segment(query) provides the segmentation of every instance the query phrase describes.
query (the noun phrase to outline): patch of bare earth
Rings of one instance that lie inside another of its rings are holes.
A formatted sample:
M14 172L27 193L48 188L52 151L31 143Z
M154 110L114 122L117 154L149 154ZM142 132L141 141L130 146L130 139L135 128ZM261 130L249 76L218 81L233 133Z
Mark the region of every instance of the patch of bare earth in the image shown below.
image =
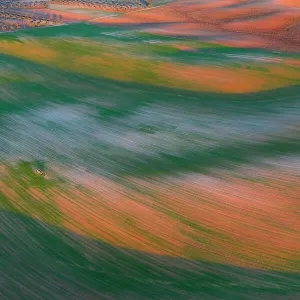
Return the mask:
M268 180L256 181L248 179L240 179L227 175L216 177L212 176L192 175L180 179L156 180L155 179L146 181L128 177L128 182L137 188L133 190L103 178L91 178L81 182L88 190L78 190L75 186L67 193L55 192L57 204L65 216L64 226L81 234L104 240L114 245L155 253L225 263L229 263L249 267L296 271L297 267L295 263L300 252L300 212L297 208L300 192L299 178L283 173L276 178L266 171L263 178Z
M239 45L239 39L235 38L239 33L247 36L252 40L258 38L253 42L260 47L298 52L300 48L300 12L294 4L295 1L270 1L269 3L256 1L244 1L240 0L232 1L223 1L206 1L202 2L196 1L179 1L163 6L144 11L129 13L117 17L94 20L97 22L108 24L138 24L153 23L166 24L160 31L149 27L148 31L165 35L200 36L203 34L203 30L210 31L213 36L215 32L222 32L224 43L234 45ZM169 25L173 23L176 25Z

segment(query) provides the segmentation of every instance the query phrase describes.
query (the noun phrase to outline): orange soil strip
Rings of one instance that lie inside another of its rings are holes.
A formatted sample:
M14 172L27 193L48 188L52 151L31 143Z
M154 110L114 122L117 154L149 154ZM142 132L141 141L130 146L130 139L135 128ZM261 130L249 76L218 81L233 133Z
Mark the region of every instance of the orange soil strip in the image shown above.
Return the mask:
M212 91L226 93L245 93L265 90L292 85L291 80L299 81L300 77L299 71L286 69L283 67L277 67L272 69L272 76L264 73L240 68L236 69L217 67L192 66L183 64L157 63L156 67L149 65L150 70L161 79L155 82L150 78L141 76L140 81L144 83L158 85L173 87L181 87L190 90ZM88 75L101 76L127 81L136 81L136 72L139 71L142 75L144 68L138 69L139 63L132 61L128 57L127 61L113 62L98 58L85 56L77 59L73 67L74 72L76 70L86 71ZM115 63L120 64L118 69L115 68Z
M268 187L258 183L252 183L227 177L222 180L211 178L206 179L196 175L194 179L190 178L186 180L173 182L170 186L162 184L158 186L139 181L139 183L157 191L156 199L161 199L161 205L175 212L180 216L185 216L192 222L197 220L202 226L213 229L228 236L233 241L219 240L210 241L210 246L207 250L208 252L216 248L211 245L219 245L224 256L228 255L233 262L240 264L247 257L252 260L251 267L258 267L264 264L275 264L280 268L281 264L292 258L296 260L300 250L299 236L300 228L300 211L295 210L299 199L296 195L300 195L299 179L281 178L282 187L272 186ZM288 189L289 181L291 184ZM242 260L238 261L240 256Z
M137 82L162 86L181 88L189 90L229 93L241 93L254 92L299 84L300 75L299 70L281 66L272 67L267 73L254 70L249 70L245 68L234 68L215 66L195 66L184 64L159 62L126 56L119 58L114 54L102 53L100 57L86 55L77 57L53 50L48 48L41 43L32 40L19 43L4 42L0 44L0 52L44 64L50 64L59 68L92 76L109 78L122 81ZM149 76L150 72L153 76Z
M104 20L92 20L106 23L114 23L112 24L121 23L156 23L179 22L191 22L214 23L220 23L220 21L230 20L238 17L242 17L250 15L257 16L276 11L276 9L264 6L245 8L236 8L219 10L215 10L227 5L240 3L242 1L227 1L209 2L201 4L189 3L179 1L165 6L159 7L144 11L139 11L125 14L115 18L108 18Z
M278 4L285 6L287 6L293 8L300 8L300 1L296 0L275 0L275 3Z
M6 185L0 181L0 191L8 198L13 198L17 199L18 198L18 194L11 188Z
M256 37L250 36L239 36L238 40L234 38L229 38L228 40L224 39L220 40L214 40L213 37L210 41L217 44L231 47L246 48L271 48L271 50L274 43L265 38ZM280 44L276 47L280 48Z
M203 30L211 31L212 35L221 32L242 32L251 35L259 36L268 34L268 37L263 44L263 39L255 42L256 46L263 48L276 49L286 51L299 51L300 48L299 31L296 26L300 23L300 12L297 10L288 10L282 6L274 4L268 5L253 1L254 5L229 8L225 6L233 4L249 3L252 1L240 1L219 1L199 3L180 1L163 6L144 11L139 11L125 14L120 16L93 20L93 21L106 24L124 24L171 23L185 23L158 29L153 29L149 28L148 31L158 34L192 36L203 35ZM234 42L229 40L224 42L228 45L247 45L246 41L242 43ZM249 18L251 19L237 21L238 18Z
M10 55L25 59L29 59L29 60L45 64L52 62L56 57L56 52L44 46L40 43L33 40L28 41L30 42L22 43L16 42L16 43L1 41L0 48L0 52Z
M275 32L279 30L286 30L292 26L300 23L300 11L291 11L289 12L282 13L256 20L242 21L233 22L228 24L223 25L223 28L237 31L242 32L263 32L267 33L271 32Z
M174 47L176 49L183 51L197 51L197 49L195 48L183 45L172 45L172 47Z
M36 188L33 188L31 187L28 192L29 192L29 193L32 197L34 199L37 201L48 202L48 199L42 191L40 191Z
M284 271L299 271L299 266L296 262L300 252L300 212L299 208L300 183L299 177L283 172L273 172L258 169L252 172L252 177L258 181L239 179L229 174L217 172L218 177L193 174L179 179L173 178L165 179L159 178L146 181L135 178L126 179L138 189L131 189L107 179L95 176L78 177L77 179L84 188L80 190L73 185L68 185L68 191L57 188L48 189L47 198L39 188L29 188L29 194L37 202L57 205L63 215L61 226L85 236L103 240L113 245L154 253L250 267L272 269ZM15 206L38 219L44 221L38 210L31 209L26 200L22 199L15 191L0 182L0 189L12 202ZM5 178L11 180L10 184L17 190L21 186L11 178ZM246 171L240 170L236 173L243 175ZM42 209L49 209L46 205Z
M195 89L227 93L246 93L272 89L276 87L282 87L290 85L287 81L291 80L297 80L298 83L300 79L300 72L296 70L288 70L283 67L276 67L272 68L272 77L262 72L252 71L244 69L235 69L215 67L203 67L180 65L174 65L166 63L159 66L157 72L164 78L168 78L168 74L172 74L172 82L169 83L175 86L180 84L185 86L189 89Z
M293 59L295 60L289 59L287 59L283 61L286 65L297 68L300 68L300 60Z
M213 20L218 23L233 21L240 18L250 17L253 18L266 15L272 13L279 12L278 8L259 6L250 6L252 7L247 7L224 9L223 10L209 11L209 13L207 16L207 12L203 12L203 18L206 18L210 20Z
M299 199L293 195L300 194L299 179L283 176L275 181L280 180L281 186L274 185L270 187L258 183L227 177L221 180L216 178L196 175L182 180L173 180L166 182L147 182L131 178L127 180L142 188L152 192L153 196L132 191L107 180L99 178L87 186L104 187L103 191L98 194L88 194L72 189L69 193L73 198L57 193L57 202L66 217L65 226L80 233L86 230L86 234L91 234L115 245L157 253L200 259L224 263L231 263L249 267L267 268L271 267L280 270L298 268L290 262L296 261L300 248L299 237L300 229L299 212L295 210Z
M94 196L88 196L76 190L71 190L70 193L74 198L74 200L69 198L57 192L57 203L66 217L66 221L65 225L68 229L70 223L73 228L77 232L76 228L87 233L113 244L120 246L163 254L166 250L169 255L175 255L180 248L181 242L176 242L181 236L176 227L173 220L158 212L148 207L131 200L127 197L123 195L124 190L117 192L113 190L113 182L109 195ZM157 243L160 240L168 246L162 247ZM161 231L162 225L164 229L161 237ZM155 237L156 243L152 242Z
M127 24L138 23L155 23L178 22L191 22L191 13L198 11L202 8L206 8L207 7L200 4L188 4L184 2L179 1L164 6L151 9L133 12L127 14L112 18L98 19L93 20L93 22L97 22L109 24ZM231 3L236 3L236 1L225 1Z
M104 19L98 18L99 19L95 19L92 21L98 23L98 22L106 24L135 24L144 23L142 24L149 23L156 23L177 22L184 22L188 21L188 19L182 16L178 16L168 15L167 13L157 14L156 15L155 11L153 11L148 12L140 12L137 14L126 14L119 17L109 17Z

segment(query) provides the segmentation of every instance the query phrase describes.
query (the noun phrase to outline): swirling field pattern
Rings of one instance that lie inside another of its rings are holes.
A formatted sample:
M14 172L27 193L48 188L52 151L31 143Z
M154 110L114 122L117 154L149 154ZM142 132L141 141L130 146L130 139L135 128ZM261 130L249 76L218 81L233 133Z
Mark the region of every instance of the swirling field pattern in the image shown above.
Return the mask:
M253 0L129 1L43 1L36 3L1 1L0 67L0 299L163 299L274 299L291 300L300 298L300 14L298 1L278 0L257 1Z

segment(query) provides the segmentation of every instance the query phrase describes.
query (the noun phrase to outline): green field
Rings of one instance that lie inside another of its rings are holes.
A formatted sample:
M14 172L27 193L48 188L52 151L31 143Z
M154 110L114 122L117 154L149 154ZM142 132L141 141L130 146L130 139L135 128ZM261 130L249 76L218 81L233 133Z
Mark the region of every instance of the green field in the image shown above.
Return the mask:
M194 216L181 216L169 207L163 206L164 200L158 192L164 187L176 188L173 179L195 174L223 178L224 174L237 178L244 177L248 185L260 180L251 173L243 174L238 170L245 168L260 168L284 178L273 185L290 199L298 199L299 177L300 133L299 68L284 63L289 60L299 60L299 55L262 50L225 47L204 41L155 35L136 28L105 27L83 24L74 24L66 26L28 30L0 35L0 216L1 240L0 299L159 299L297 299L300 293L299 254L293 247L287 259L282 252L260 254L262 270L250 267L259 264L248 250L240 254L241 265L231 262L231 249L216 248L220 258L204 252L190 252L185 249L175 255L165 255L173 250L164 236L158 237L147 231L147 237L164 250L163 254L156 254L145 251L137 245L134 249L119 246L127 244L122 235L110 237L79 228L84 234L75 233L65 225L72 213L62 212L60 195L68 195L70 199L80 192L87 194L86 199L92 199L92 188L81 181L86 174L111 182L120 196L152 209L173 220L185 228L184 234L192 236L194 240L191 249L197 249L197 244L215 242L205 238L206 234L212 234L213 238L237 243L229 232L225 237L213 225L208 229ZM147 228L133 218L126 218L117 212L115 220L99 213L98 217L114 222L131 233L138 232L141 241ZM147 203L121 192L117 189L127 189L152 200ZM36 176L37 161L44 162L47 178ZM231 76L242 81L235 91L231 84L223 82ZM99 202L95 201L95 207L107 208L99 183ZM282 208L299 216L299 208L286 205ZM243 82L253 82L251 91L243 90ZM289 234L297 241L299 232L296 226ZM138 179L153 184L150 188L137 184ZM85 204L74 199L80 210L84 214ZM288 187L288 175L293 178L293 186ZM180 77L183 71L196 77ZM261 246L254 244L253 249L259 253ZM166 67L172 68L174 74L165 72ZM200 239L193 236L194 232L204 236ZM280 219L284 228L290 224ZM191 52L177 46L192 48ZM274 64L264 58L274 59ZM292 188L295 193L289 197Z

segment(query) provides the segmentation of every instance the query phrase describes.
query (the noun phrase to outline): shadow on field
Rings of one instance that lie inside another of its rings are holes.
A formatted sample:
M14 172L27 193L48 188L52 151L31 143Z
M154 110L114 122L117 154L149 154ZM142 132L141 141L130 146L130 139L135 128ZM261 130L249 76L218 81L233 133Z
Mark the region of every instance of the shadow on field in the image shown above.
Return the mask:
M1 234L1 270L0 293L1 299L140 299L290 299L296 299L300 292L299 284L300 280L300 274L283 273L248 269L231 266L160 256L111 246L103 242L85 238L74 233L54 227L29 217L18 215L2 210L0 214Z

